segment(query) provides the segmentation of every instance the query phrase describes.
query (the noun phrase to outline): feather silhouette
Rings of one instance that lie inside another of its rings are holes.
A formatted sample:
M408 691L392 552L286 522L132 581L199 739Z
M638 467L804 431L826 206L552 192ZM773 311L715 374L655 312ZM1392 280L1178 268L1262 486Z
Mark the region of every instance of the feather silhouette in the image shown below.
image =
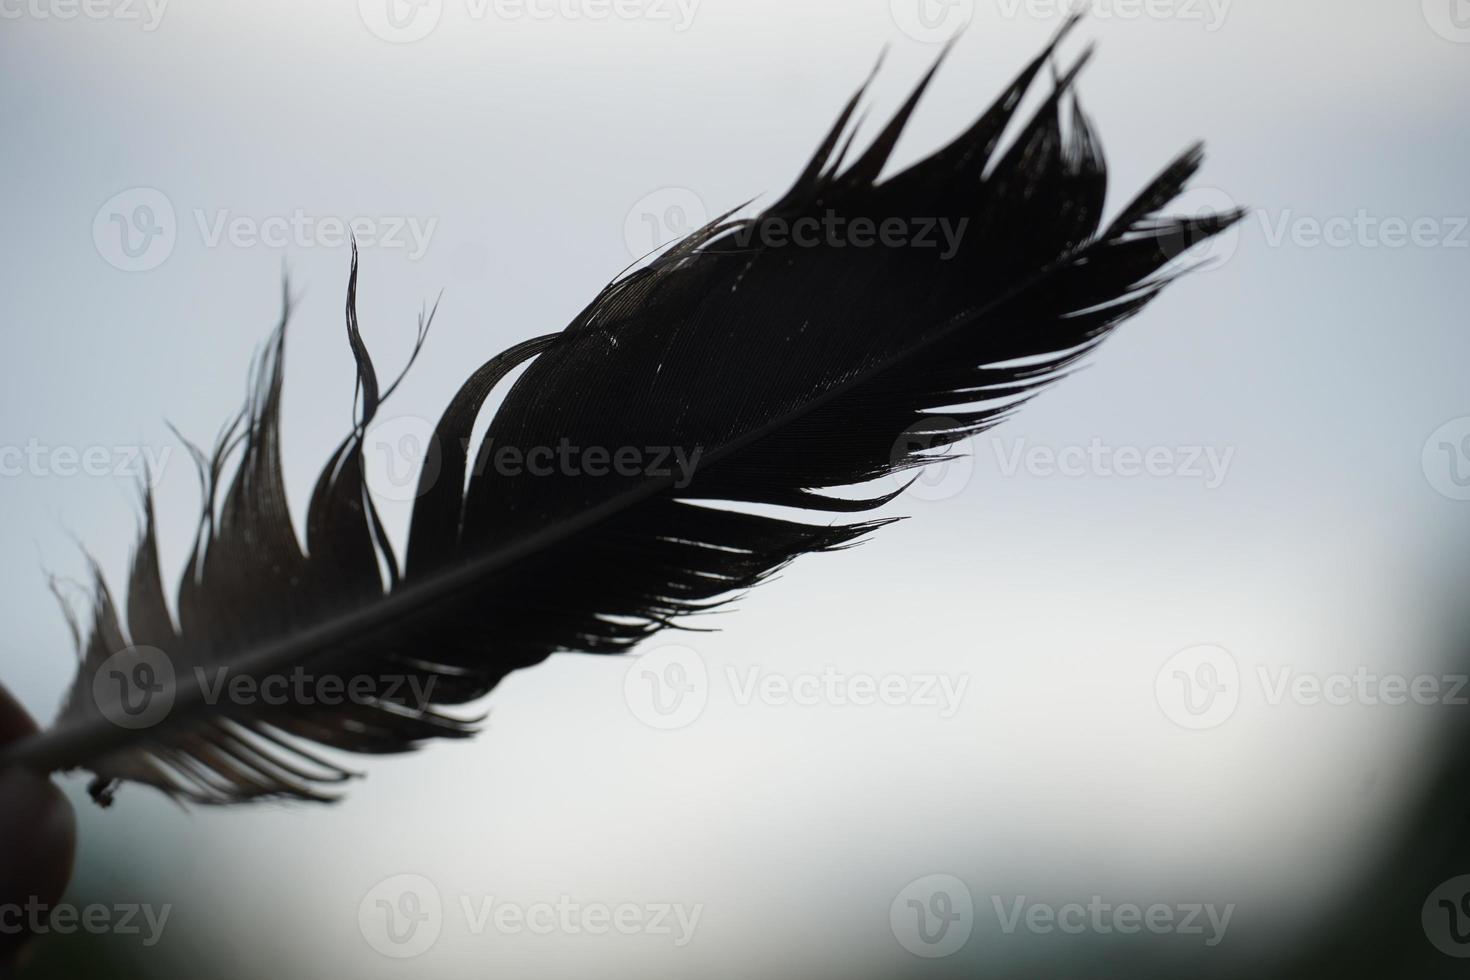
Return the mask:
M842 549L890 521L833 517L873 510L897 494L847 499L832 494L926 464L945 448L997 423L1061 376L1176 277L1180 252L1238 221L1239 212L1183 218L1162 216L1203 160L1198 146L1181 156L1104 227L1106 169L1101 148L1072 90L1084 57L1052 76L1029 119L1016 118L1075 18L960 138L888 180L881 174L939 63L865 150L855 153L854 119L868 85L851 99L790 191L755 218L722 217L606 287L563 332L519 344L484 363L457 391L436 428L436 455L424 466L403 558L390 549L364 479L364 437L388 397L357 327L355 248L345 319L358 376L355 425L326 464L310 498L303 543L289 519L280 458L282 368L290 304L256 364L247 406L209 453L196 451L204 492L198 532L177 592L177 622L164 597L152 496L144 491L144 525L120 611L99 572L87 628L75 624L81 668L53 730L10 748L4 762L95 772L92 794L105 805L119 781L147 783L180 800L209 804L266 799L327 800L350 773L318 748L383 755L473 734L478 724L452 711L486 696L503 677L560 651L616 655L751 588L800 555ZM145 727L117 723L133 682L168 695L168 713ZM230 675L293 692L279 703L237 704L208 679ZM361 692L337 704L300 696L290 679L305 675ZM540 475L507 470L576 446L584 465ZM493 390L520 369L477 448L470 431ZM693 467L601 467L655 447ZM924 228L948 228L951 248L921 246ZM794 514L780 518L752 505L776 505Z

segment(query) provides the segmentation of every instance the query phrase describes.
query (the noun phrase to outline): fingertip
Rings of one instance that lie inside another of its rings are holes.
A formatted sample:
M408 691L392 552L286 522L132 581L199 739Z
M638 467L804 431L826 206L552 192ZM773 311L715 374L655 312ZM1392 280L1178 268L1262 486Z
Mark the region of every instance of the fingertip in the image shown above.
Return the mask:
M0 903L34 903L44 906L55 906L63 896L71 877L75 857L77 834L76 813L70 801L46 775L20 768L0 769L0 841L9 852L0 864ZM33 734L38 730L34 720L4 687L0 685L0 744ZM7 976L18 964L27 936L0 935L0 977Z
M0 838L16 848L0 868L0 901L15 901L15 896L32 897L46 904L54 904L62 895L72 872L77 834L76 814L71 802L47 777L24 770L10 769L0 772Z
M20 703L14 697L4 685L0 683L0 744L16 740L36 733L39 729L37 723Z

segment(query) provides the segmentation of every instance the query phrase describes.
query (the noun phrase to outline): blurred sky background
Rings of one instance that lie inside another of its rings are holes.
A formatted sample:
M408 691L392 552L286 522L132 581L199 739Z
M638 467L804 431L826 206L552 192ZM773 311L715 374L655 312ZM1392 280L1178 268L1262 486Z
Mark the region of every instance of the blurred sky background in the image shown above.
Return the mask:
M977 976L1024 968L1050 974L1080 945L1159 949L1223 976L1301 931L1347 888L1421 786L1444 707L1271 704L1258 673L1440 675L1452 669L1452 617L1470 586L1470 503L1453 478L1470 474L1467 302L1470 9L1454 0L1243 0L1141 5L1101 0L1067 51L1101 45L1079 88L1110 158L1113 208L1196 138L1211 150L1191 205L1259 208L1213 255L1214 267L1181 282L1112 339L1080 374L1041 399L892 511L914 516L854 552L803 560L720 622L724 632L656 641L693 647L712 677L704 714L676 732L651 729L626 703L627 662L563 656L498 688L483 738L377 763L337 808L184 811L135 786L104 813L69 779L83 822L75 901L172 903L164 941L136 955L138 976L566 977ZM157 21L142 3L63 20L56 0L15 0L0 19L1 266L0 446L45 450L0 479L0 617L11 626L0 677L43 720L53 716L72 671L71 645L42 569L82 579L81 540L118 584L136 532L136 490L113 446L173 447L158 483L165 567L178 570L198 508L194 471L164 421L202 442L241 404L248 361L277 318L283 265L302 295L287 357L284 458L296 511L351 418L352 369L340 322L348 253L338 242L210 243L219 217L405 218L428 230L424 249L363 244L362 326L385 371L403 361L419 311L444 290L434 333L388 414L434 418L472 367L512 343L560 328L655 235L786 187L886 44L872 123L888 115L964 19L972 21L903 140L899 163L916 161L966 127L1061 22L1054 4L984 0L927 6L932 31L905 0L718 0L653 6L636 18L501 16L463 0L386 10L385 0L227 4L172 0ZM1005 934L992 899L1085 903L1096 894L1115 902L1235 904L1227 941L1208 951L1198 937L1066 937ZM565 897L581 903L703 904L695 939L681 948L661 936L474 935L456 909L461 896L530 903ZM740 705L726 669L795 677L833 667L850 675L965 678L965 697L951 718L928 706ZM413 960L386 959L362 935L358 905L379 882L406 873L431 880L448 909L437 945ZM1084 447L1207 449L1230 463L1220 477L1049 475L1007 465L1017 449ZM896 939L889 908L911 882L937 873L961 880L974 899L973 938L951 957L918 959ZM1183 726L1155 688L1175 654L1205 645L1224 649L1241 673L1234 716L1203 731ZM111 213L166 222L163 252L122 253ZM69 476L57 447L107 447L108 474ZM1401 248L1358 217L1432 222ZM1312 240L1313 223L1355 222L1335 244ZM382 501L400 540L408 504Z

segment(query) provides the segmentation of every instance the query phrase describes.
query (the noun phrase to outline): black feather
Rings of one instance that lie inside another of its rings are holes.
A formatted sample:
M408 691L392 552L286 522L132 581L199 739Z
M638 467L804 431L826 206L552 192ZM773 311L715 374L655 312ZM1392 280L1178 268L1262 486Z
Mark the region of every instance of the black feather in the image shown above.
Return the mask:
M125 627L100 576L79 675L55 730L11 751L8 758L44 768L84 767L98 774L93 793L105 801L117 780L145 781L179 798L210 804L265 798L321 799L350 773L308 749L309 742L358 753L404 752L429 739L467 737L475 724L440 710L480 699L506 675L562 650L614 655L757 584L799 555L842 548L885 523L773 518L746 505L771 505L829 514L868 511L894 495L845 500L830 493L908 469L999 421L1070 368L1173 278L1178 247L1224 230L1239 214L1172 220L1159 215L1201 165L1197 148L1183 155L1100 232L1107 177L1101 148L1071 89L1082 61L1056 76L1035 114L1001 150L1019 106L1056 49L1053 42L965 135L890 180L879 179L933 71L866 151L846 166L857 93L793 188L754 219L722 218L608 287L561 333L521 344L486 363L462 386L438 426L436 463L425 470L400 571L364 484L363 439L385 396L356 324L354 252L346 321L359 379L357 424L326 466L310 500L304 549L289 521L278 446L285 317L259 362L248 409L201 461L205 507L172 622L161 585L151 496L129 584ZM109 726L93 689L99 668L131 644L163 649L179 674L173 711L160 724L135 733ZM226 668L258 680L307 670L313 678L367 679L373 695L332 706L293 700L278 706L207 704L193 668ZM668 448L700 461L690 483L674 473L507 475L504 460L566 446L600 453ZM470 430L494 386L525 364L476 451L468 452ZM430 704L385 686L393 676L432 686ZM913 236L946 228L961 233L923 248ZM231 458L239 463L220 501L216 490ZM901 228L906 243L857 232ZM788 239L816 222L816 238Z

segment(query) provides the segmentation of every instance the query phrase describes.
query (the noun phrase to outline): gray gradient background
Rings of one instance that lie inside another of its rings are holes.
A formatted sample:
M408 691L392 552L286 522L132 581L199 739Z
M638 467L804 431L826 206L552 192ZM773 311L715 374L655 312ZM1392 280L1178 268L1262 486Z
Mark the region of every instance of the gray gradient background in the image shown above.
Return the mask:
M1297 934L1344 889L1415 790L1443 708L1270 706L1250 683L1235 718L1210 732L1183 731L1155 703L1155 675L1175 652L1206 642L1228 648L1246 670L1444 672L1445 622L1464 592L1470 505L1437 492L1420 459L1431 432L1470 413L1467 248L1273 245L1267 223L1354 216L1451 218L1468 214L1465 114L1470 48L1436 32L1418 0L1235 0L1216 31L1196 20L1095 18L1079 32L1102 45L1080 88L1111 157L1113 207L1193 139L1209 139L1202 201L1260 207L1212 269L1182 282L1110 342L1084 372L975 445L973 472L951 471L944 501L903 500L892 510L915 516L855 552L803 561L693 645L719 677L727 667L969 676L968 697L954 719L923 708L738 706L719 681L703 718L677 733L650 730L624 704L626 663L564 657L501 685L482 739L376 764L336 809L181 812L148 790L129 788L107 814L78 799L84 835L74 899L175 904L163 943L139 955L140 975L438 977L974 975L1010 963L1046 972L1079 941L1001 933L990 898L1236 903L1222 948L1175 936L1155 943L1216 971ZM318 467L350 422L351 368L340 325L346 249L206 246L192 213L412 216L438 222L426 255L365 248L361 319L385 366L401 362L421 306L446 290L435 332L394 411L433 418L470 366L516 341L560 327L630 259L624 225L663 187L687 188L713 212L784 189L885 43L893 47L872 96L880 115L894 107L938 50L901 32L886 0L704 0L687 31L656 21L476 20L455 0L423 41L391 45L366 29L356 3L173 1L155 31L120 19L0 19L1 268L0 446L171 445L165 418L202 441L240 404L247 361L276 318L283 262L304 294L288 355L285 460L298 513ZM50 718L70 677L71 646L40 569L84 575L74 536L118 579L136 530L131 480L25 473L0 479L0 618L10 625L0 676L38 715ZM460 895L536 901L703 903L696 940L681 950L660 936L473 936L453 913L431 953L401 963L374 953L358 930L358 901L384 877L424 874L453 906ZM899 150L915 160L967 125L1058 23L983 2ZM1193 479L1006 476L994 446L1207 446L1236 453L1219 489ZM936 872L961 877L976 899L975 935L959 955L927 963L907 954L889 929L889 903L913 879ZM93 216L113 194L143 185L164 192L179 214L178 244L156 270L121 272L93 246ZM197 507L192 468L177 449L160 481L165 566L181 563ZM401 537L405 507L385 508Z

